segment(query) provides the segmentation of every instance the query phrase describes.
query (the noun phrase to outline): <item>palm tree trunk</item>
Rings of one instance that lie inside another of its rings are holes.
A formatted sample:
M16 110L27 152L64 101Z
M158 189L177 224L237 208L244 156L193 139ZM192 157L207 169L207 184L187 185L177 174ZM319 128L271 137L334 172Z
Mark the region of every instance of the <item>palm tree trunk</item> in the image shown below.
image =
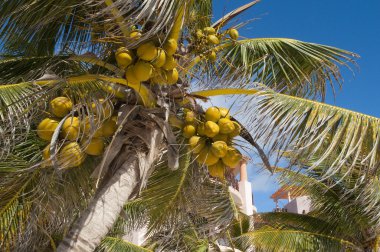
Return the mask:
M95 249L113 226L125 204L142 184L144 185L154 167L154 163L158 156L163 137L162 131L155 127L151 132L151 140L148 153L141 153L142 156L136 155L130 155L123 164L100 190L80 217L73 225L64 239L59 245L57 249L58 252L65 252L69 251L76 252L87 252L94 251Z

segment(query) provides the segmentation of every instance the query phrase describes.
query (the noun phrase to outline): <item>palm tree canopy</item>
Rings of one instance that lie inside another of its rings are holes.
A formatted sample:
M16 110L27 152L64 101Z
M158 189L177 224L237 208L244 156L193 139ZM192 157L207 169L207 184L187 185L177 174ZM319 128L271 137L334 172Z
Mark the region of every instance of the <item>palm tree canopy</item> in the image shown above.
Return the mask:
M181 245L203 248L205 243L191 243L194 233L189 221L177 223L179 210L190 206L185 203L198 197L189 197L189 192L202 198L195 203L205 207L192 213L223 231L230 221L237 218L237 212L226 193L225 176L233 165L217 156L213 161L189 148L184 127L194 128L209 121L197 101L216 95L238 95L242 102L239 109L246 112L244 118L232 118L228 125L239 130L242 137L260 151L262 160L270 160L264 156L274 154L278 161L283 157L307 171L319 170L321 181L340 175L338 182L354 177L355 188L359 188L379 174L380 148L380 119L325 104L324 99L330 87L341 86L340 66L352 66L357 55L348 51L328 46L285 38L261 38L239 39L234 30L244 25L231 26L229 21L259 1L250 2L212 24L213 5L211 0L124 0L120 1L104 0L36 0L5 0L0 3L0 222L5 227L0 234L1 246L11 249L56 247L55 242L62 240L63 233L87 207L90 201L125 162L121 153L138 156L139 168L144 167L143 154L151 153L147 131L157 127L163 132L162 145L157 145L160 153L148 160L156 159L152 175L146 170L142 172L138 185L127 199L136 199L125 205L132 219L145 218L137 213L142 207L150 218L149 226L152 237L166 232L174 224L190 233ZM100 130L104 133L104 124L114 125L110 134L104 134L99 144L107 149L96 157L90 147ZM52 113L52 100L57 97L66 97L71 105L63 117ZM234 139L239 133L225 141L235 158L241 158L239 142ZM44 131L39 128L44 119L55 125L51 135L43 141ZM118 243L121 249L138 249L129 244L122 244L110 238L102 244L103 250ZM188 111L195 113L196 122L192 124L184 120ZM217 208L208 199L207 193L217 197L221 205ZM64 155L76 161L79 167L66 167L73 164L62 161ZM363 197L372 197L374 191L362 190ZM145 55L152 42L154 55ZM221 164L221 173L213 173L216 164ZM215 142L213 136L207 136L206 145ZM118 54L131 58L131 62L125 63ZM313 162L305 167L301 161L306 159ZM212 235L204 235L201 239L212 240ZM158 64L160 55L166 60ZM137 68L146 73L137 75ZM214 214L209 212L210 206L214 207ZM286 235L292 241L293 232ZM365 211L373 213L368 206Z

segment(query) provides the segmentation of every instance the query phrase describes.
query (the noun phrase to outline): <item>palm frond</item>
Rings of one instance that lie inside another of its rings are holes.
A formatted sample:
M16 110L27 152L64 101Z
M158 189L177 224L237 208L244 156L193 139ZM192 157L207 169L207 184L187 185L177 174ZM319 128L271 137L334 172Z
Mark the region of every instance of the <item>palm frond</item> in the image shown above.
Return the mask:
M355 171L360 174L361 179L365 178L367 172L377 173L380 160L380 151L379 147L380 137L380 119L326 104L269 91L262 94L257 105L257 110L252 113L251 122L256 122L255 126L251 128L252 133L255 138L267 143L265 147L275 151L284 151L289 150L296 155L295 158L315 160L308 170L312 170L324 161L329 166L324 169L322 180L341 172L341 179Z
M324 100L327 90L327 85L331 86L334 91L335 82L341 87L341 77L339 65L348 66L349 63L353 63L353 58L358 57L356 54L340 49L328 46L305 42L291 39L279 38L256 38L254 39L246 39L235 42L230 42L222 46L222 53L221 60L215 71L217 75L232 74L235 70L241 75L249 77L254 81L262 83L274 90L283 93L303 97L320 97Z
M188 182L189 176L191 153L184 153L180 159L180 165L178 170L175 171L169 170L165 161L158 167L149 180L147 185L147 189L142 192L142 199L147 207L148 213L150 216L149 230L157 232L162 229L172 221L177 221L175 213L182 210L177 208L184 204L179 203L184 200L183 190ZM174 218L169 218L171 216Z
M338 251L346 249L351 249L355 251L362 251L362 250L349 241L322 234L292 229L279 229L268 226L266 226L257 230L246 233L240 236L236 241L239 244L247 248L254 247L256 251L329 251Z
M110 236L106 237L102 240L101 244L97 250L97 251L102 252L151 252L154 250L147 249L129 242L121 238L109 237Z

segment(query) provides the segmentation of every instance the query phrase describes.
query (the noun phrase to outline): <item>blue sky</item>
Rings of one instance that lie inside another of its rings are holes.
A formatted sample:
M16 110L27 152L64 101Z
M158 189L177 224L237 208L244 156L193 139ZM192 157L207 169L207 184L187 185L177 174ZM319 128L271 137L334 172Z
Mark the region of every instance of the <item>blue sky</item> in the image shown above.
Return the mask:
M380 46L380 0L359 1L355 0L289 0L285 1L263 0L260 3L250 9L241 17L240 21L257 18L254 22L241 29L240 34L245 37L275 37L292 38L305 41L329 45L355 52L361 56L357 61L359 68L355 70L354 74L347 70L343 70L344 83L342 90L338 91L335 99L329 94L327 103L374 116L380 117L380 74ZM253 185L255 204L260 211L272 211L274 204L268 197L276 190L277 186L272 178L265 173L258 174L256 169L252 163L249 167L249 176ZM215 19L232 10L250 1L247 0L215 0L214 5Z

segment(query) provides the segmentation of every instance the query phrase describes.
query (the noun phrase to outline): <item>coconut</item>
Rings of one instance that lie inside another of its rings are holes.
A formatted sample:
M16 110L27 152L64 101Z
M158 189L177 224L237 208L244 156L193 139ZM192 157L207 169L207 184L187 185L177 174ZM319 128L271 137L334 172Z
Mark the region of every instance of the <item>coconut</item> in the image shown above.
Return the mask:
M101 99L98 100L98 103L100 103L100 106L94 102L91 105L91 109L94 114L97 115L102 118L106 118L104 119L111 117L113 113L113 107L111 103L111 102L101 98Z
M137 40L137 39L141 38L142 34L141 33L137 31L134 31L130 33L129 36L132 40L133 39Z
M86 140L83 141L83 144L86 146L84 151L88 154L93 156L97 156L102 154L104 150L104 141L100 138L92 138L90 141Z
M147 43L140 45L137 49L137 54L139 58L143 60L150 61L154 60L157 56L158 54L158 50L153 42L147 42Z
M153 71L153 66L149 63L142 61L138 61L133 67L134 76L135 76L138 81L145 81L149 80L152 75Z
M216 45L220 43L220 42L217 36L213 35L208 35L207 37L207 41L211 44L212 44Z
M242 156L240 152L234 148L229 146L226 154L222 159L223 163L227 166L231 168L235 168L239 163L242 159Z
M95 137L99 137L103 136L103 129L102 125L100 128L98 121L99 120L95 117L94 116L91 121L91 118L88 116L86 116L84 120L81 123L81 131L87 136Z
M220 133L224 134L228 134L232 132L234 132L233 131L235 127L233 123L230 119L226 118L221 118L218 122L218 124L220 129Z
M71 100L69 98L65 97L57 97L50 101L50 108L53 114L58 117L63 117L68 114L71 110L73 106L73 104Z
M105 121L101 128L102 129L102 133L104 137L109 137L113 135L116 131L117 129L117 125L115 120L110 119L106 121Z
M232 138L237 136L240 135L241 129L241 127L239 123L235 121L233 121L234 126L234 130L230 133L227 135Z
M196 133L196 127L193 125L190 124L186 125L183 129L183 135L185 138L189 138L195 135Z
M59 122L55 120L49 118L45 118L45 119L41 121L39 125L37 127L37 135L42 139L48 141L50 141L56 128L58 127Z
M204 164L208 166L216 164L218 162L219 158L217 157L211 152L209 147L207 146L205 146L199 153L198 157L197 155L197 160L200 164Z
M235 29L230 29L228 32L230 37L234 40L237 40L239 36L239 32Z
M221 118L226 118L230 119L229 109L223 107L219 107L220 115L221 113Z
M158 68L162 67L165 63L166 59L166 54L164 50L162 49L158 49L158 55L154 60L152 63L152 65L157 68Z
M213 143L212 142L211 149L212 153L216 156L220 158L224 157L226 155L228 146L227 146L226 142L222 141L217 141Z
M205 124L203 123L199 123L198 126L197 130L197 134L200 136L205 136Z
M196 32L196 37L199 39L201 39L204 35L202 31L203 30L198 29Z
M176 52L178 45L176 40L174 39L169 39L164 43L163 47L166 52L169 56L172 56Z
M216 30L212 27L206 27L202 30L206 33L205 34L209 35L213 35L216 34Z
M216 123L211 121L207 121L204 126L204 134L207 136L212 138L212 137L216 136L219 132L219 127Z
M68 117L64 122L62 128L63 133L63 137L64 137L72 141L76 140L79 136L80 128L81 123L78 117Z
M141 83L136 77L134 73L134 69L133 67L129 67L126 71L126 78L129 86L130 85L139 85Z
M115 55L117 63L120 68L124 69L130 65L133 61L134 56L132 52L124 47L120 47L116 52Z
M218 179L224 180L225 176L224 175L225 166L221 160L219 160L216 164L209 166L208 167L209 174L213 177L220 178Z
M76 167L82 164L85 159L85 155L82 151L79 144L76 142L72 142L67 144L66 144L60 151L58 155L58 163L61 167L65 168L69 168Z
M205 117L207 121L218 122L219 118L220 120L221 115L219 109L216 107L210 107L206 110L205 115Z
M205 139L198 136L192 136L189 140L189 144L193 153L197 154L198 153L204 148L206 144L206 140Z
M161 67L165 70L170 71L168 70L173 70L177 65L177 63L173 56L167 56L166 59L165 64Z
M220 134L219 132L219 134L213 137L212 139L214 142L218 141L222 141L228 143L229 141L229 136L225 134Z
M213 49L207 56L208 59L213 62L216 61L217 57L217 55L215 51Z
M173 69L168 71L166 71L167 83L170 85L176 84L179 78L178 72L176 68Z
M154 73L152 78L151 79L151 83L155 84L164 85L167 83L166 71L164 71L160 69L156 69L156 71Z
M184 117L186 122L189 123L194 123L196 120L196 115L193 111L189 111L187 112L186 112Z
M43 160L46 162L43 162L41 166L43 167L47 167L52 165L52 163L50 159L50 147L51 145L49 144L43 149L42 154Z

